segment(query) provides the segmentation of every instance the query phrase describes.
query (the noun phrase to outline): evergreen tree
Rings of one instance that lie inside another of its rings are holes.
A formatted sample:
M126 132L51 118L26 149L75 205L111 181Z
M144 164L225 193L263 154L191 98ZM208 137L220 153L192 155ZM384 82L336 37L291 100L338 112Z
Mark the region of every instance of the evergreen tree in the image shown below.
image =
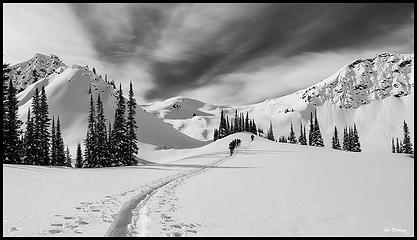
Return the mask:
M394 138L392 138L392 153L393 153L397 152L395 150Z
M52 122L51 139L51 166L57 166L57 158L56 137L55 124L54 117L53 115Z
M114 155L114 151L112 137L113 135L112 130L111 123L109 120L108 131L107 148L106 154L107 152L107 157L108 163L107 161L107 166L111 166L113 164L111 163Z
M304 142L303 140L303 145L307 145L307 140L306 133L305 124L303 127L303 138Z
M314 128L314 146L324 147L324 144L320 130L317 116L316 109L315 111Z
M59 116L58 116L57 120L56 131L56 160L57 166L65 166L65 149L61 131Z
M290 132L290 134L288 139L290 143L295 144L297 142L294 130L293 131L293 126L291 121Z
M240 132L246 131L245 130L245 117L242 112L240 115Z
M353 131L353 136L352 149L353 147L352 151L357 152L361 152L361 146L359 140L359 136L357 131L356 124L354 124Z
M233 133L234 131L234 133L239 132L239 119L237 110L235 110L234 125Z
M396 138L396 151L397 153L401 153L400 149L399 142L398 138Z
M399 143L400 153L404 153L403 144L401 139Z
M347 127L344 128L343 139L343 150L347 151L349 150L348 147L348 143L349 145L348 140L349 142L348 136Z
M119 88L117 95L117 107L115 113L114 123L112 133L113 137L112 141L114 146L114 166L128 165L126 161L129 159L129 143L128 132L125 116L126 112L126 108L125 99L124 99L121 85L120 83Z
M243 131L249 131L249 119L248 112L246 112L245 125L245 130Z
M220 124L218 134L218 138L220 139L226 136L227 136L227 129L226 131L227 125L226 120L224 116L224 112L222 109L221 111Z
M230 134L230 123L227 115L226 117L226 136Z
M35 160L36 156L34 152L34 149L36 149L35 140L34 126L33 119L31 116L30 112L30 108L29 107L28 112L26 126L24 145L25 154L24 159L24 164L26 164L30 165L35 164L36 158Z
M2 96L2 146L6 146L7 144L7 130L8 126L7 119L7 114L8 110L7 108L8 92L7 92L9 80L9 75L8 73L12 70L9 68L9 64L4 64L3 62L3 70L2 77L3 75L2 91L3 95ZM1 151L3 163L10 162L8 158L6 161L6 151L4 150L2 151Z
M312 112L311 111L310 116L309 137L309 146L314 146L315 141L314 134L315 133L314 129L313 116Z
M104 116L103 105L100 96L100 94L98 94L97 99L97 104L96 106L97 112L95 124L95 128L96 144L94 147L96 153L96 157L97 161L95 167L106 167L108 163L107 156L107 134L105 122L106 120Z
M130 82L129 98L127 104L128 109L127 118L128 135L129 145L129 165L137 165L137 162L133 155L138 153L136 130L138 127L137 125L135 115L136 117L136 111L137 105L136 101L134 97L134 93L132 85L132 82Z
M272 140L270 141L275 141L274 134L273 135L272 121L270 121L270 125L269 129L267 133L267 139Z
M35 165L41 165L40 156L40 143L39 145L40 127L39 129L40 124L39 95L39 91L37 87L34 94L32 98L32 117L31 117L33 125L33 139L32 144L33 142L33 146L31 149L31 154L33 158L33 160L32 164Z
M300 145L304 145L303 142L303 135L304 137L303 132L303 127L301 121L300 123L300 135L298 141L300 144Z
M50 149L50 139L51 137L49 131L50 120L48 111L48 107L46 94L44 85L43 87L42 85L41 96L40 94L39 105L39 117L38 124L40 124L36 127L39 129L38 141L40 153L39 151L39 158L41 165L45 166L50 165L50 155L49 157Z
M338 136L338 132L336 126L335 127L334 132L334 136L332 138L332 147L333 149L337 149L340 150L341 148Z
M3 140L5 144L3 146L5 157L3 160L4 163L13 163L17 164L21 163L21 155L22 151L19 148L20 143L19 139L19 135L21 122L18 118L18 101L16 95L17 91L13 85L12 79L9 77L9 84L7 92L6 111L3 116L5 126L7 127L3 128ZM3 71L3 78L5 75Z
M403 153L410 154L414 153L413 152L413 148L410 136L410 133L408 127L404 119L403 126L403 143L402 145L403 149Z
M93 97L94 96L90 95L90 107L89 111L88 124L87 135L85 141L84 160L83 167L91 168L96 166L96 152L95 148L96 144L96 138L95 127L96 123L95 118L95 113Z
M347 129L347 151L352 151L352 146L353 132L351 127L349 126Z
M78 168L82 168L83 166L83 159L81 147L80 143L78 143L77 146L77 154L75 167Z
M254 119L252 120L253 122L252 126L253 125L252 133L254 134L257 134L257 127Z
M213 142L217 140L218 138L218 131L219 130L215 129L214 130Z
M65 166L68 167L72 167L71 161L71 157L70 152L67 144L65 154Z

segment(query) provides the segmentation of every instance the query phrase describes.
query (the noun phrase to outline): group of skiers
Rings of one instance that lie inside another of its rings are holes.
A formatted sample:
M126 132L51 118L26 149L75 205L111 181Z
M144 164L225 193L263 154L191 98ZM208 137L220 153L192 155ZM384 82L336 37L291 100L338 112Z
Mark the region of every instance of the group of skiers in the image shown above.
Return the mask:
M230 152L230 157L233 153L235 148L240 147L241 143L241 140L239 139L235 139L231 142L230 142L229 146Z

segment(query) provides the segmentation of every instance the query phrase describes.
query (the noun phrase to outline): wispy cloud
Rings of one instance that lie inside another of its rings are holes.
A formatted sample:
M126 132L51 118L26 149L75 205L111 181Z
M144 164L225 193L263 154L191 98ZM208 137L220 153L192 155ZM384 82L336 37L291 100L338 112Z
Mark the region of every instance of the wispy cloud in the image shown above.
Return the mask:
M212 102L235 103L239 101L251 102L274 95L284 94L291 90L307 86L318 78L334 72L355 54L359 55L365 52L373 55L377 52L386 50L399 51L414 51L414 4L210 4L205 4L71 4L70 8L82 29L88 49L94 52L95 57L117 80L124 81L132 80L136 82L137 90L147 101L162 99L179 95L200 97ZM254 94L251 89L260 89L263 84L265 90ZM264 85L268 84L281 85L281 89ZM228 92L230 96L218 94L219 90ZM307 61L323 61L322 65Z

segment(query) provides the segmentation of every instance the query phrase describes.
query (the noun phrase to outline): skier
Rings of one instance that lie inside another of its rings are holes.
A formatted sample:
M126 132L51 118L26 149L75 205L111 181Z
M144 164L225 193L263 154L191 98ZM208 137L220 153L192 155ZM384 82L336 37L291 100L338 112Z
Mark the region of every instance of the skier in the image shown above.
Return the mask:
M255 138L253 134L251 136L251 143L254 139Z
M235 143L233 140L229 145L230 155L230 157L233 153L235 146L234 147Z

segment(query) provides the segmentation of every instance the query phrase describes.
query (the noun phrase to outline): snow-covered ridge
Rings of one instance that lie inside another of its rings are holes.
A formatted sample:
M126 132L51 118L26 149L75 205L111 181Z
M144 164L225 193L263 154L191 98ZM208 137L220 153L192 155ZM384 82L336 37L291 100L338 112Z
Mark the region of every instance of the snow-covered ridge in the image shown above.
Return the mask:
M19 119L26 124L28 110L32 104L32 98L35 93L36 88L40 89L44 86L48 101L50 118L51 116L60 117L64 141L69 147L74 157L77 143L83 143L87 129L87 121L89 109L90 95L90 90L95 103L99 93L103 103L104 113L107 122L113 123L114 115L114 111L116 107L116 89L112 84L107 82L99 75L90 70L87 66L71 65L72 66L61 65L48 75L29 85L17 95L19 102ZM145 145L149 145L160 149L173 148L186 148L199 147L207 143L192 138L175 129L169 124L138 107L136 111L136 118L138 125L137 133L140 149ZM42 58L46 55L38 55L34 58L40 57ZM141 99L136 97L139 104ZM25 130L25 124L21 127Z
M390 96L400 97L409 95L414 87L414 54L398 54L382 53L373 58L363 59L359 59L351 63L346 65L330 77L302 91L302 98L310 107L321 106L324 102L329 101L341 108L357 108L362 105L367 104L375 100L380 100Z
M64 69L68 67L60 60L58 56L52 54L49 56L37 53L34 57L24 62L10 66L11 71L10 75L15 86L19 92L25 90L27 86L54 73L56 71L62 72L63 68Z

